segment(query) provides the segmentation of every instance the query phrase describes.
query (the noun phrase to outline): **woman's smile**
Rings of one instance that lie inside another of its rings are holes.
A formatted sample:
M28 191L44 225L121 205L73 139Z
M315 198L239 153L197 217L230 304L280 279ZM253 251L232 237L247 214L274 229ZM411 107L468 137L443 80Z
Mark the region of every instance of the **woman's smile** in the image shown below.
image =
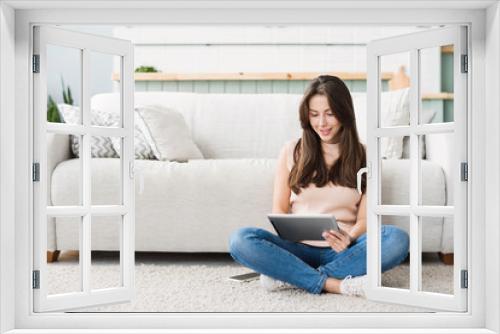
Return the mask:
M324 136L328 136L331 130L331 128L329 129L320 129L320 133Z

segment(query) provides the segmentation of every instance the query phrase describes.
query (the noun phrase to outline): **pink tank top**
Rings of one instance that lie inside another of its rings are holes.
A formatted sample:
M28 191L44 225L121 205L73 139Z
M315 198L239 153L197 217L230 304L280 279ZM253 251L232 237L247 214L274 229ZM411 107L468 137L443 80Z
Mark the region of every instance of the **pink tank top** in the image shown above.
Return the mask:
M312 182L307 188L301 188L301 192L297 195L292 190L290 198L291 213L297 214L314 213L324 213L334 215L340 228L348 232L356 222L358 207L361 197L356 188L352 188L334 185L330 181L327 185L318 188ZM327 166L330 168L339 156L339 144L332 144L322 143L323 152ZM293 152L298 139L294 139L286 143L287 161L287 167L290 172L293 165ZM303 242L314 246L325 247L330 247L326 241L316 241L311 240Z

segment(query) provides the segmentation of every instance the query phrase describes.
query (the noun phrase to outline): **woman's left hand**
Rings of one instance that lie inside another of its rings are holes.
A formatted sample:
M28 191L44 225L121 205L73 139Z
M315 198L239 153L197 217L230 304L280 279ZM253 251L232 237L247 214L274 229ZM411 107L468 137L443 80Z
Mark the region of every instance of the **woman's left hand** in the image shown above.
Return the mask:
M323 237L328 243L331 247L331 248L337 252L340 252L344 250L349 247L349 246L352 242L350 235L346 232L342 230L337 231L333 230L328 230L330 231L324 231L322 235Z

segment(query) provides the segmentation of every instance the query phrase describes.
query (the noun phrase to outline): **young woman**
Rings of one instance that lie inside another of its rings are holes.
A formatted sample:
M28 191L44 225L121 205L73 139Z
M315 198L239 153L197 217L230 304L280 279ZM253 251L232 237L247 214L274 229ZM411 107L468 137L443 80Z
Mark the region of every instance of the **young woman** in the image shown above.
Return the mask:
M260 273L261 285L270 291L292 285L316 294L327 292L363 296L366 280L366 177L363 178L361 195L357 190L357 171L366 165L366 152L358 137L351 95L343 81L335 76L322 75L312 81L305 93L299 109L300 124L303 130L301 138L287 142L279 154L274 184L273 213L326 213L335 215L341 231L328 231L323 234L324 241L303 241L299 243L287 241L261 228L248 227L237 230L230 238L230 254L237 262ZM392 225L383 225L381 231L382 271L389 270L402 262L408 254L409 238L406 232Z

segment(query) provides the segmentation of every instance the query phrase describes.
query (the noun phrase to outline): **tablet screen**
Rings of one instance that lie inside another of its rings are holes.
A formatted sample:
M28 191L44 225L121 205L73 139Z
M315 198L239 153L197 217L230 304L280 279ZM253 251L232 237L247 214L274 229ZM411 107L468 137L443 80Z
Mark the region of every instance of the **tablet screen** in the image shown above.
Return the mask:
M339 230L335 217L332 215L325 214L307 215L285 214L269 214L268 217L278 235L285 240L296 242L307 240L318 240L325 241L321 234L326 230Z

